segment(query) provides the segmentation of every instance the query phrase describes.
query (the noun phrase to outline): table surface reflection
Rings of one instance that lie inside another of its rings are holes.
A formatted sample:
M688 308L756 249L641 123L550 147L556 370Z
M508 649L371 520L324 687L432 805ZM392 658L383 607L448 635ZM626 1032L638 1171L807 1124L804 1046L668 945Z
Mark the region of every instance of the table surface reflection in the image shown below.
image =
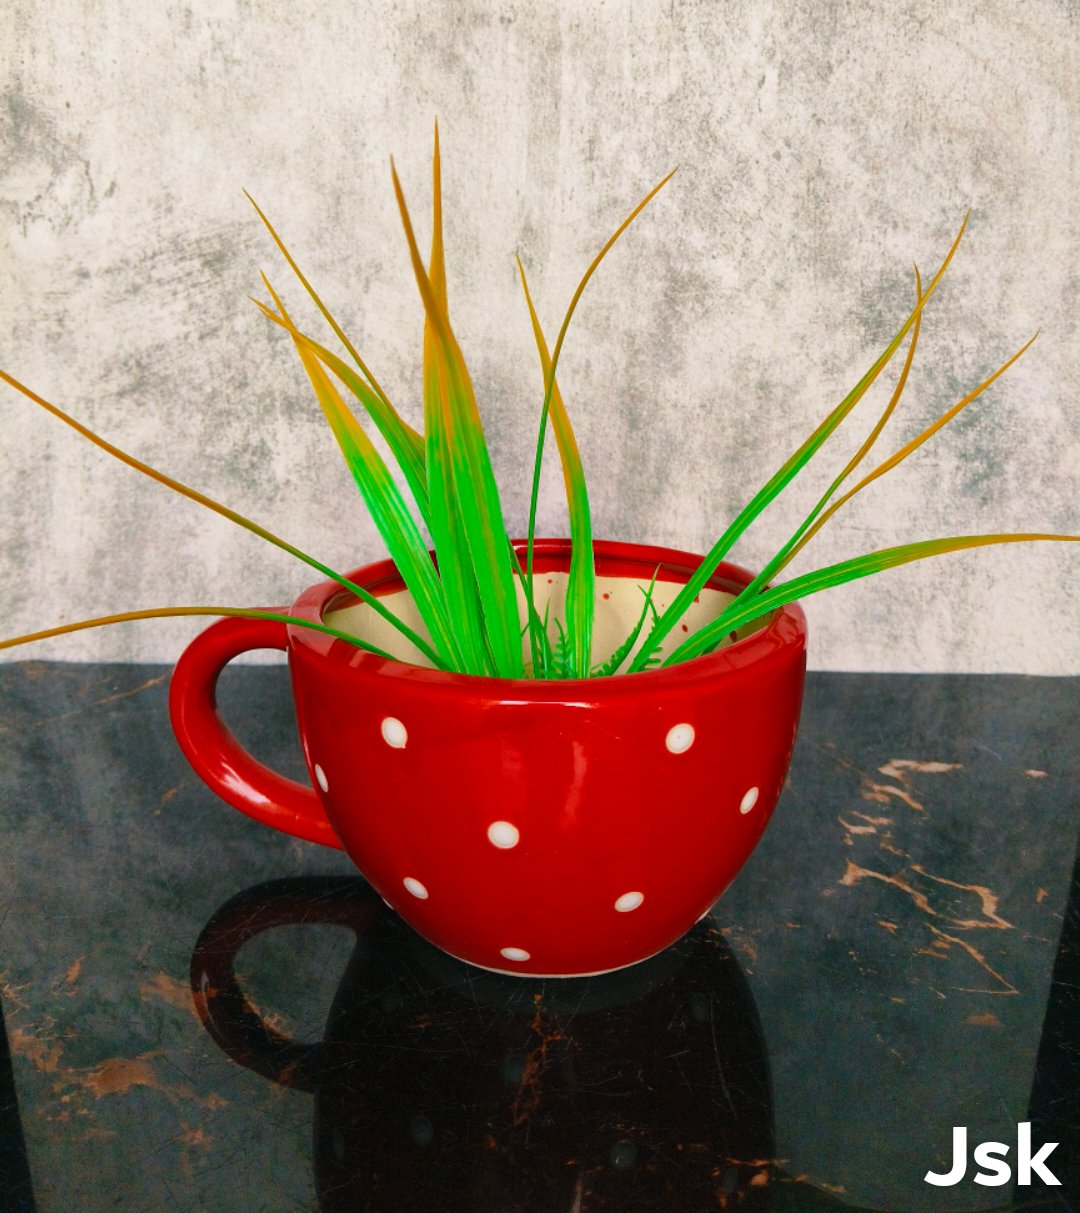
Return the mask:
M344 856L271 832L225 807L192 775L169 732L164 667L23 662L0 666L0 1006L0 1210L174 1210L178 1213L338 1210L498 1213L566 1211L1077 1209L1080 1205L1080 898L1075 868L1080 817L1080 678L811 674L789 781L766 836L714 913L669 952L621 974L565 982L496 977L454 962L420 940L375 898ZM253 752L288 774L302 773L283 668L231 668L221 685L222 713ZM1048 1161L1061 1187L974 1184L930 1187L924 1173L950 1169L952 1127L966 1125L970 1141L1014 1144L1021 1121L1032 1121L1035 1143L1060 1142Z

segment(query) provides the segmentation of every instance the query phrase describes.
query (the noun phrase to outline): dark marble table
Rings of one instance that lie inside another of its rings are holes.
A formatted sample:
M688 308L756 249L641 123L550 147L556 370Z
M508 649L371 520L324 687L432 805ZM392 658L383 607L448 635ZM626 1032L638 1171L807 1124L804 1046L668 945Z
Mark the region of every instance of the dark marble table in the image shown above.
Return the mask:
M712 916L667 954L619 975L564 983L489 976L446 959L421 942L374 898L343 856L267 831L218 802L187 768L168 730L166 668L23 663L0 666L0 1210L91 1213L101 1210L249 1213L320 1209L488 1213L620 1210L1080 1209L1080 891L1075 873L1080 816L1080 679L812 674L789 782L766 837ZM1032 1121L1035 1143L1060 1142L1048 1161L1060 1187L961 1184L932 1188L923 1173L949 1169L952 1126L968 1126L970 1140L1013 1143L1020 1121ZM241 667L223 678L223 712L253 751L288 773L301 769L282 668ZM190 989L193 970L214 1034L203 1025Z

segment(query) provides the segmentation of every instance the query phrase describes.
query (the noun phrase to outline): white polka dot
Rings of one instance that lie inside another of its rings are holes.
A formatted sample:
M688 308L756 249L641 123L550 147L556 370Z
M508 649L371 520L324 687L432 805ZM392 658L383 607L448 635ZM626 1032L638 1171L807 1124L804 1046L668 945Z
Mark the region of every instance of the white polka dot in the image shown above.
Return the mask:
M403 881L404 886L408 892L417 898L423 900L429 897L428 889L418 880L412 877L406 877Z
M501 956L508 960L522 962L530 960L530 953L523 949L515 947L506 947L501 950Z
M616 911L623 913L635 910L644 902L644 894L639 891L631 891L624 894L617 898L614 904Z
M515 847L520 840L520 832L513 824L505 821L495 821L488 827L487 836L492 845L501 849L509 849Z
M391 748L405 748L407 741L407 732L405 726L399 719L392 717L385 717L381 723L381 732L384 740Z
M314 771L317 782L319 786L324 793L328 792L328 781L324 771L319 764L314 764Z
M675 754L683 753L691 747L695 739L695 729L690 723L681 723L672 727L668 732L666 738L666 746L669 751Z
M744 795L740 804L740 813L745 814L750 812L757 802L759 795L759 790L756 786L750 788Z

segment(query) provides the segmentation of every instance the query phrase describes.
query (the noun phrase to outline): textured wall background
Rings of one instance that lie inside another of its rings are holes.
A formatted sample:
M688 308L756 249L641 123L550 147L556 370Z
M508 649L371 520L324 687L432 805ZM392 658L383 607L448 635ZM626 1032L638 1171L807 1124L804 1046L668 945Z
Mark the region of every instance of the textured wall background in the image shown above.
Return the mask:
M1041 328L1031 352L947 433L828 527L800 569L911 539L990 530L1080 530L1075 146L1080 10L1066 2L752 3L388 0L340 5L206 1L160 7L89 0L7 1L2 22L0 365L139 456L245 512L332 564L346 568L381 554L291 351L248 302L262 266L300 302L240 188L259 198L402 409L416 418L422 316L391 194L387 158L393 151L426 241L431 118L441 117L451 304L473 373L514 528L523 529L540 380L511 255L522 253L545 324L553 331L587 261L637 198L675 163L681 171L597 276L572 328L560 376L590 471L598 535L705 549L734 512L853 383L898 326L912 300L911 261L932 270L970 206L971 230L928 316L904 411L885 433L883 455L908 439ZM5 635L86 615L170 603L285 603L310 579L306 568L116 464L6 388L0 394L1 610ZM812 665L848 669L1080 671L1079 550L1045 544L947 557L811 599ZM98 630L11 656L171 660L200 625L180 620ZM793 528L808 490L762 520L737 549L743 564L758 565ZM544 492L542 531L564 532L557 477ZM837 468L871 423L869 410L822 467Z

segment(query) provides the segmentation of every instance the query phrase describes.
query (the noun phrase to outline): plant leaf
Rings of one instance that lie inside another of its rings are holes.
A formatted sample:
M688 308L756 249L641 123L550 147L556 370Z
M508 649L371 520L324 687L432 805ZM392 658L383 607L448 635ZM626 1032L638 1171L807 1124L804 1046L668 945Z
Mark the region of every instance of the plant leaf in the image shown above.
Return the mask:
M433 502L429 524L450 617L454 620L466 671L478 674L494 674L497 670L485 635L484 616L454 483L452 457L449 444L444 390L440 370L440 346L430 315L425 314L423 341L423 394L426 443L426 476ZM437 123L434 135L433 176L433 225L429 275L435 300L445 312L447 305L441 197L441 161Z
M392 165L392 178L420 294L436 340L436 380L446 434L445 448L449 455L455 493L484 616L485 631L500 677L524 677L524 666L519 635L520 627L509 542L486 442L469 375L444 307L440 304L422 263L399 179ZM433 516L440 505L433 500ZM429 476L429 491L434 490Z
M735 602L752 599L763 586L767 585L780 570L787 565L794 555L850 494L836 503L823 517L819 517L833 495L874 445L895 409L905 389L918 341L921 325L921 312L916 318L904 364L895 388L885 409L867 438L819 500L793 535L756 576L737 596ZM921 277L915 267L917 301L922 298Z
M1026 351L1036 339L1037 333L1001 366L935 421L866 476L822 513L822 508L858 459L850 464L783 548L739 595L729 609L751 600L763 585L767 585L779 570L786 566L832 516L842 506L864 488L900 463L942 428L1012 366ZM916 326L904 373L897 390L901 391L911 359L918 330ZM868 447L865 443L859 457Z
M246 517L201 493L162 473L116 447L0 369L0 378L104 451L128 466L235 523L305 563L352 592L395 628L418 649L438 668L445 668L444 662L430 644L365 589Z
M510 548L512 565L515 576L521 584L528 619L521 631L522 638L527 630L529 634L532 666L533 670L532 677L551 678L555 675L549 671L553 670L554 656L549 637L548 626L550 607L550 600L545 606L545 614L542 621L536 609L533 595L529 591L525 572L518 553L511 541Z
M1080 536L1039 533L1017 533L954 537L916 542L873 552L808 573L764 592L740 606L732 604L715 620L684 641L665 661L666 666L703 654L729 632L785 604L826 589L907 563L950 552L997 544L1038 541L1080 542Z
M519 257L517 262L546 386L550 382L550 415L562 466L570 522L571 554L566 597L566 610L568 657L571 677L590 677L593 626L595 603L595 565L592 544L592 527L589 500L579 447L556 380L552 372L552 364L548 348L529 290L524 268Z
M259 300L252 299L264 316L290 333L294 340L302 340L312 353L340 379L361 404L385 440L409 487L425 525L429 525L429 509L424 456L424 439L400 419L342 359L307 335L302 333ZM272 297L277 298L264 274L263 281Z
M641 669L685 613L732 546L747 528L796 476L848 415L887 364L931 297L950 263L965 231L969 215L964 221L947 254L927 289L892 340L851 391L827 416L804 442L753 497L710 550L695 573L665 611L639 651L631 669Z
M545 373L546 383L539 425L530 497L526 562L526 591L532 606L535 530L543 456L550 405L555 387L555 375L564 340L577 305L590 279L604 258L631 223L674 175L677 169L673 169L645 196L622 222L593 259L578 284L563 319L550 360L550 369ZM535 615L535 610L530 608L530 619Z
M189 616L200 616L260 618L303 627L329 635L375 655L395 660L390 654L353 635L327 625L269 610L225 607L181 606L174 607L145 609L83 620L0 641L0 650L101 626L147 619Z
M643 591L645 598L641 612L632 630L607 661L598 666L593 672L594 677L603 677L614 675L627 657L640 635L649 612L656 618L656 609L652 599L657 576L655 572L647 590Z
M398 488L378 451L340 396L320 362L304 343L284 306L268 282L264 279L280 315L287 325L320 405L366 505L405 583L437 649L451 669L462 669L461 653L447 614L442 586L425 544Z
M389 399L344 332L338 324L294 259L270 221L249 193L245 190L245 194L288 264L342 344L352 357L374 391L402 426L406 425L396 413Z
M799 539L788 556L788 560L792 559L834 513L859 492L871 483L899 464L948 423L1012 366L1030 347L1037 338L1037 332L1026 344L974 389L944 413L934 422L882 463L834 503L829 508Z
M554 621L557 634L557 639L554 648L555 672L553 676L559 679L566 679L571 677L570 668L570 660L569 639L561 621L556 617Z

